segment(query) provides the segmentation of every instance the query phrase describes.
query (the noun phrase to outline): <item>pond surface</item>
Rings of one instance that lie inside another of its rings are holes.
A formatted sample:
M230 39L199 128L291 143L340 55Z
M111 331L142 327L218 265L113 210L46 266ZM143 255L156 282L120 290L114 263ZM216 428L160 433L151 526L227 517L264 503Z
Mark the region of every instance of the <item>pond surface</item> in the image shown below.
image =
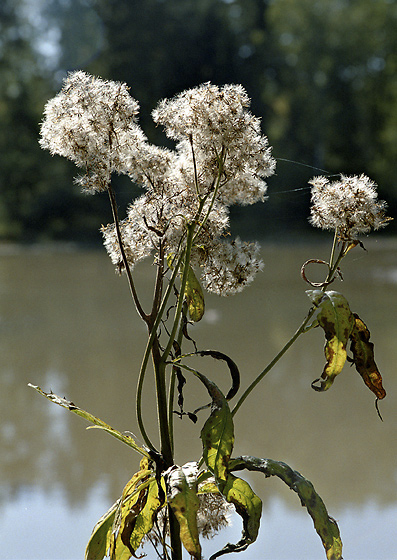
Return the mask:
M1 407L0 560L76 560L84 558L84 548L96 521L119 496L125 483L138 468L139 458L125 446L99 430L87 430L85 421L48 402L27 386L29 382L62 395L121 430L137 433L134 406L136 378L145 344L145 328L137 319L125 279L116 276L106 255L99 251L77 251L63 247L25 250L4 246L0 252L0 367ZM234 455L248 454L282 460L311 480L340 526L346 560L389 560L396 558L395 539L397 524L397 368L397 240L367 241L366 252L359 248L352 250L343 266L344 281L331 286L346 296L352 309L369 325L376 358L388 397L379 404L384 422L379 421L374 405L374 398L353 367L346 366L329 391L320 395L309 386L321 374L324 364L323 333L317 328L304 335L261 383L236 415L236 439ZM240 368L243 388L266 366L299 326L310 305L300 273L301 263L310 258L328 259L328 246L303 244L294 246L265 246L262 253L266 266L249 289L232 298L207 297L205 318L189 331L200 349L215 349L230 355ZM235 558L241 560L313 560L325 558L319 537L296 495L279 481L252 475L248 478L264 502L261 533L257 542ZM176 418L177 462L182 463L200 458L199 426ZM233 525L217 537L216 542L203 543L206 557L226 543L239 540L240 522L233 519ZM199 367L226 392L230 383L222 367L208 358ZM186 410L206 403L208 397L196 381L189 379L185 395ZM143 303L149 304L153 267L148 263L136 269L138 289L147 293ZM149 433L156 438L155 409L150 386L145 394L145 420ZM202 411L199 422L203 423L209 412Z

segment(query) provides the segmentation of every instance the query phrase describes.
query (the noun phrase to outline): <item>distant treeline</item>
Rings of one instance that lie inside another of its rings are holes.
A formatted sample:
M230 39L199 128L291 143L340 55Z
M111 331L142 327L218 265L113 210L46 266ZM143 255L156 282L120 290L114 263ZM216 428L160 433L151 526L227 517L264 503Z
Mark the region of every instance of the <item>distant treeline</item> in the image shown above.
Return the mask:
M232 210L233 227L241 236L276 237L308 232L307 218L310 193L306 182L317 174L367 174L379 184L380 197L389 201L389 215L395 215L397 207L397 189L394 172L397 157L397 2L385 0L206 0L49 0L41 5L24 0L2 0L0 10L0 238L16 240L71 239L89 242L99 239L98 226L111 220L106 195L91 197L82 195L72 183L77 171L72 164L40 150L37 141L44 103L56 93L68 71L82 69L105 78L127 82L141 106L140 123L151 141L166 144L162 130L154 128L150 113L160 99L205 82L243 84L252 99L252 112L262 117L263 131L268 137L278 164L277 175L269 180L269 198L266 203ZM121 211L140 190L125 178L114 177Z

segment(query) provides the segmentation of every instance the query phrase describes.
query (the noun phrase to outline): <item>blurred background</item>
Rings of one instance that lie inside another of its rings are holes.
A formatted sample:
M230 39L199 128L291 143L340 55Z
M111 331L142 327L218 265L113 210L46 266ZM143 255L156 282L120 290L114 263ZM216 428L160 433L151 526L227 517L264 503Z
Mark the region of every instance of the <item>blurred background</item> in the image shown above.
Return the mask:
M204 82L244 84L278 161L277 175L270 178L267 203L231 209L231 230L243 238L262 240L265 269L250 288L231 299L207 297L204 320L191 331L201 348L213 348L229 354L240 367L245 388L289 339L306 314L309 304L299 272L305 259L329 257L331 238L308 225L310 192L306 182L315 175L328 173L367 174L379 184L380 198L387 200L391 217L396 215L397 107L397 0L0 0L0 560L79 560L95 523L119 496L125 483L138 468L138 456L99 430L86 431L84 421L46 401L26 386L29 382L56 392L122 430L137 432L134 408L136 377L145 343L145 329L135 316L125 279L117 277L101 246L100 224L112 221L106 195L85 196L73 184L74 164L39 149L39 126L46 101L58 92L67 73L79 68L107 79L125 81L141 105L140 122L150 141L167 145L162 130L153 126L150 113L159 100ZM284 460L311 480L340 525L347 560L392 560L395 556L395 531L397 524L397 409L396 344L397 260L396 221L385 229L349 253L343 269L345 282L335 285L369 326L388 397L379 404L385 422L378 419L373 397L353 368L346 367L327 394L317 394L309 387L324 367L323 333L310 330L258 387L237 422L235 452ZM311 521L294 494L277 481L252 476L251 482L265 504L259 541L237 557L242 560L314 560L326 557ZM201 446L196 426L176 419L179 463L199 458ZM140 191L126 177L114 177L120 210ZM241 535L238 519L233 526L204 548L206 556ZM136 282L141 293L152 283L153 268L149 261L136 269ZM208 398L199 386L190 381L191 409ZM148 391L146 406L148 429L156 437L153 424L154 404ZM218 385L227 390L224 371L207 362Z
M312 176L323 173L367 174L379 185L380 197L388 200L392 216L397 206L397 188L394 174L397 155L397 4L394 0L102 0L2 0L0 8L0 239L17 240L72 239L91 242L99 239L97 223L111 221L106 197L84 197L70 184L76 171L73 164L40 150L37 141L44 103L59 90L68 71L82 69L105 78L126 82L141 105L141 125L151 141L161 144L166 142L162 130L154 128L150 113L160 99L207 81L217 84L242 83L252 99L252 111L260 117L278 163L277 176L269 179L269 202L249 209L233 208L233 225L242 233L276 237L293 232L309 231L306 220L309 192L293 190L305 187ZM136 193L128 179L115 179L121 207Z

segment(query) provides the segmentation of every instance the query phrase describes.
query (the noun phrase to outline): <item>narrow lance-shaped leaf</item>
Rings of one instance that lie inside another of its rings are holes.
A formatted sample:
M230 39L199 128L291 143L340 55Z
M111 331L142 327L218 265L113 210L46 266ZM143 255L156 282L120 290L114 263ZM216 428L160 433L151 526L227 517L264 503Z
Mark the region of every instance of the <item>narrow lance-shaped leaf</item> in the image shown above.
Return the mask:
M239 370L236 364L230 357L223 353L218 351L212 350L204 350L196 352L199 356L210 356L215 359L225 361L229 369L232 380L232 386L228 392L226 396L226 400L232 399L236 394L240 386L240 375Z
M222 487L226 482L228 474L227 468L227 464L232 452L234 441L234 429L232 417L228 404L224 396L217 386L201 374L197 374L206 386L209 393L212 399L212 411L201 431L201 437L203 445L203 457L206 464L215 477L215 478L222 492Z
M140 545L143 539L152 529L158 512L164 505L164 503L160 501L159 492L159 484L157 480L153 480L149 483L146 501L143 507L132 524L130 519L128 526L126 525L123 530L122 537L126 545L129 541L130 550L136 552ZM165 497L165 486L164 479L161 477L162 493Z
M262 510L262 502L259 497L255 494L248 483L244 480L229 473L227 479L226 483L223 487L222 492L228 502L234 505L237 513L242 517L243 523L243 527L242 538L236 543L228 543L220 550L211 556L209 560L214 560L220 556L226 554L233 552L240 552L246 550L256 539L258 535Z
M141 462L141 470L133 476L124 489L115 518L109 552L111 560L127 560L132 556L136 557L136 551L139 547L145 535L152 529L155 517L158 511L163 505L159 500L158 483L148 466L147 460L144 458ZM164 491L164 482L162 479L163 489Z
M335 378L342 370L347 358L347 352L346 348L348 340L354 326L354 318L347 301L342 294L332 291L323 292L320 290L309 290L306 292L316 307L318 307L317 322L324 330L326 341L324 351L327 361L321 377L312 382L312 387L317 391L326 391L333 383ZM319 381L320 385L316 385Z
M284 463L268 459L247 456L243 456L231 460L229 464L230 470L240 470L244 469L261 472L267 477L272 476L277 476L294 491L297 493L303 506L307 508L308 512L312 518L316 531L320 537L326 552L326 556L328 560L342 560L342 543L337 523L333 518L329 516L323 501L316 492L311 482L304 478L301 474L294 470Z
M74 413L95 425L95 426L104 430L124 443L145 457L150 458L149 453L144 449L136 444L132 437L125 435L112 427L100 419L94 416L88 412L76 406L73 402L58 396L52 392L46 393L39 387L29 383L28 385L52 402Z
M365 324L355 312L354 315L354 327L350 336L351 342L350 348L353 354L353 361L358 372L369 389L375 394L378 399L382 399L386 396L386 392L382 384L382 377L378 369L374 359L374 346L370 340L370 332Z
M200 374L198 375L205 385L212 398L212 411L201 432L201 437L203 445L203 456L208 468L214 475L217 486L228 502L234 504L237 512L243 519L243 534L239 542L235 544L229 544L212 556L210 560L230 552L238 552L244 550L256 540L259 529L262 503L258 496L254 493L247 482L234 476L229 473L228 466L234 443L234 430L232 416L226 399L217 386Z
M201 549L197 524L197 514L199 507L199 499L197 495L197 486L198 464L192 462L179 467L175 465L168 470L165 474L168 502L178 521L180 529L180 537L183 545L192 558L199 560L201 559Z
M91 536L86 548L85 555L85 560L102 560L106 555L110 545L112 530L116 512L119 506L120 500L117 500L111 507L98 521L94 528Z

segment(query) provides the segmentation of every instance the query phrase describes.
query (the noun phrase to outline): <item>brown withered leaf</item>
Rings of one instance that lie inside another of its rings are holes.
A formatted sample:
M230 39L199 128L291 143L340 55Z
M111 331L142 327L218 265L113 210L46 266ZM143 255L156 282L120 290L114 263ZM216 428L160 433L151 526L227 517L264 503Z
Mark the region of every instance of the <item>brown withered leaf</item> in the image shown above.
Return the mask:
M370 332L365 324L356 313L353 313L355 323L352 331L350 335L351 344L350 348L353 354L353 361L358 372L369 389L376 395L377 399L382 399L386 396L386 392L382 384L382 378L374 359L374 346L370 340Z

